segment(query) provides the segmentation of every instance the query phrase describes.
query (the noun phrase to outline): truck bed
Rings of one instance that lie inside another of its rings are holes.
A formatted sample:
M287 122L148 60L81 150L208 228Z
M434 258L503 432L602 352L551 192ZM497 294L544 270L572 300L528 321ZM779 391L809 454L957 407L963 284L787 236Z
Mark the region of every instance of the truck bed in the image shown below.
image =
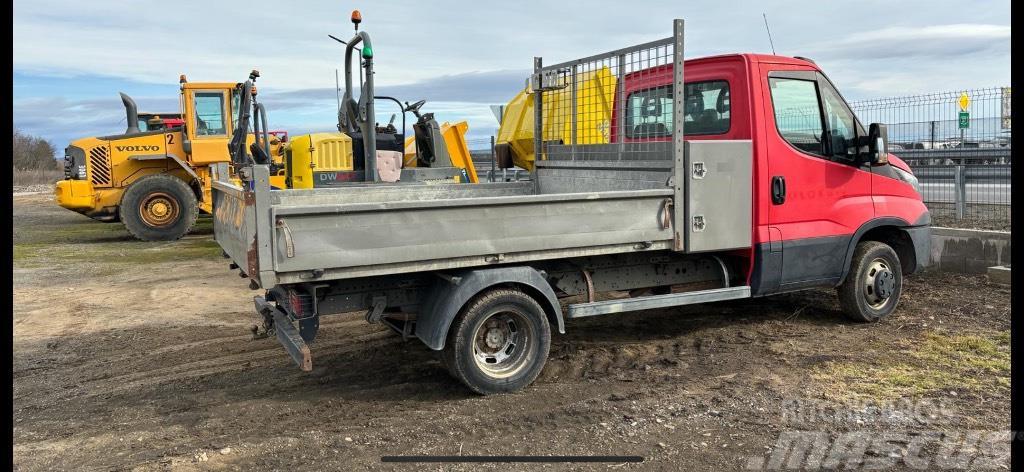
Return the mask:
M221 178L213 185L216 239L229 257L264 289L278 285L505 264L528 264L533 261L646 251L707 252L751 247L753 146L750 140L684 140L682 21L676 19L672 37L545 67L538 57L529 83L534 102L533 138L535 162L529 181L467 184L434 184L410 182L373 182L310 190L270 190L267 166L243 167L242 186ZM674 100L671 134L656 134L633 127L626 133L624 108L596 107L601 99L626 103L624 84L628 78L672 72Z
M629 175L609 179L608 166L604 163L605 179L592 178L593 169L577 166L570 171L586 180L541 191L534 182L417 185L379 184L312 190L273 190L261 187L267 171L255 165L253 189L245 189L230 182L217 181L214 185L216 239L228 256L264 288L283 283L307 282L570 257L672 248L673 233L667 216L663 215L674 191L661 180L660 188L643 188L648 182L630 183ZM624 186L631 190L566 191L587 187L598 189ZM671 165L661 164L657 170L667 175ZM564 171L560 182L566 182Z

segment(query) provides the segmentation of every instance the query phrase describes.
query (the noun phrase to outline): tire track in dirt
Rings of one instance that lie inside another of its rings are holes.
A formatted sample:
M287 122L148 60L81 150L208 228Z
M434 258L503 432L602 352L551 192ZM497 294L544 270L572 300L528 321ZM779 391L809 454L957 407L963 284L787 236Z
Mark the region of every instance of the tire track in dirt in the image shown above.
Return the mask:
M686 368L693 360L693 356L699 352L703 341L687 338L675 338L661 341L628 343L617 341L592 341L570 340L556 343L541 375L542 381L555 381L569 379L583 379L607 376L628 371L645 370L656 368Z
M177 363L171 366L137 372L94 380L70 381L70 385L76 388L68 388L51 396L20 404L18 408L32 408L44 404L76 398L87 398L112 394L178 380L200 377L208 375L258 367L260 361L288 359L287 354L282 347L274 340L272 346L247 352L212 357L190 362ZM315 356L321 357L404 343L389 328L331 341L315 343L310 346ZM337 325L346 325L356 321L366 323L361 320L348 320ZM14 397L19 403L25 399ZM101 364L110 364L109 360Z
M126 391L157 385L171 381L189 379L208 375L259 367L259 361L274 359L280 360L288 356L279 345L274 347L245 353L219 357L157 369L77 384L78 388L58 393L54 396L23 404L19 408L30 408L51 404L55 401L64 401L76 398L89 398L116 394ZM319 355L330 355L401 343L401 339L390 339L391 333L381 332L362 336L355 339L360 344L350 345L353 339L322 344L323 349L316 350Z
M75 365L74 372L87 372L93 369L113 364L123 364L131 361L144 362L151 357L179 352L211 345L220 345L224 347L230 347L234 341L253 341L251 334L223 336L176 344L172 344L149 350L143 352L141 357L135 352L118 356L97 359L84 363ZM358 327L363 326L370 327L374 326L361 319L337 320L330 322L322 322L320 326L321 331L330 330L352 326ZM15 378L21 381L31 380L35 377L50 374L52 369L43 366L31 366L15 373ZM34 371L30 374L22 375L22 372ZM85 381L92 379L79 379L78 382ZM126 346L125 350L134 349Z
M287 356L280 346L274 346L273 348L190 363L123 376L106 380L98 387L90 386L86 397L108 395L124 391L165 383L169 381L200 377L207 375L258 367L255 362L273 358L279 360ZM351 352L373 347L379 347L402 343L401 339L394 339L391 332L379 332L324 344L315 352L320 355L330 355ZM350 344L356 340L358 344Z

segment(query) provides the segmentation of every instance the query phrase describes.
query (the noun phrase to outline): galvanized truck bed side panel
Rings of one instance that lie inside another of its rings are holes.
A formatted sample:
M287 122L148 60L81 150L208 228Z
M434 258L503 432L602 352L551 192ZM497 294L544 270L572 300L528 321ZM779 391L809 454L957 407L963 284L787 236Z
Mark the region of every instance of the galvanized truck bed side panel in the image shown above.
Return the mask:
M214 181L212 185L213 206L214 210L214 233L215 239L227 255L247 273L250 273L249 260L249 251L254 247L255 237L255 205L246 205L246 194L243 189L228 182L222 181Z
M272 212L278 224L273 246L274 267L279 274L319 269L392 265L478 256L478 265L497 262L511 254L625 244L649 243L671 240L671 228L663 226L664 200L672 195L670 189L646 191L492 197L457 200L417 201L344 204L299 207L275 206ZM292 244L292 257L288 257L288 239Z

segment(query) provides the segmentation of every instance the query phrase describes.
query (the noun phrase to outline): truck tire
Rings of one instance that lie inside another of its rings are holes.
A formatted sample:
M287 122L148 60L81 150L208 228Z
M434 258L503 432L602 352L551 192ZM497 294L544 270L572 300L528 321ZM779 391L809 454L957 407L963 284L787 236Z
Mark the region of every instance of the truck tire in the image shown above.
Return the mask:
M453 321L442 356L451 374L476 393L484 395L515 392L525 387L535 380L542 370L549 354L551 337L550 328L545 311L537 301L520 290L502 288L485 291L470 301Z
M852 258L850 270L844 282L837 288L840 305L845 315L850 319L861 322L875 322L893 312L898 304L902 289L902 277L901 266L898 256L890 246L876 241L863 241L857 244Z
M166 174L157 174L144 177L131 184L125 192L119 207L120 218L126 228L135 238L145 241L169 241L179 239L190 231L198 218L198 206L196 197L191 189L182 179Z

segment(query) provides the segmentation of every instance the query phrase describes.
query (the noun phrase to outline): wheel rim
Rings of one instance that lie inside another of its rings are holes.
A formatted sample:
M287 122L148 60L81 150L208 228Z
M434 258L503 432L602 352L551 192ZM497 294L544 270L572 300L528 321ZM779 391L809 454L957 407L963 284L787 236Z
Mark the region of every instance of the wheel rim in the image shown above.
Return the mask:
M893 297L896 287L896 281L895 274L886 260L879 258L875 258L868 266L863 282L863 293L866 301L870 307L876 310L880 310L886 307L895 298Z
M167 226L176 221L180 212L180 207L176 199L170 195L164 192L154 192L149 194L139 202L139 213L143 221L148 225L152 227L160 227Z
M491 377L502 378L511 376L522 370L528 363L529 344L533 337L532 329L525 316L516 312L502 311L488 316L478 327L474 336L473 347L474 360L478 368Z

